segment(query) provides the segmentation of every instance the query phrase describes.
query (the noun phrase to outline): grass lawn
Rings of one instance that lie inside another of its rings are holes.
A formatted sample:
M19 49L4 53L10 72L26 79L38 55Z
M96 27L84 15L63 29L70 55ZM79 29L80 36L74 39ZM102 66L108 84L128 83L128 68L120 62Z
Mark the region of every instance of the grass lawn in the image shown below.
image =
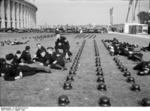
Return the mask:
M66 79L68 72L69 68L71 67L72 63L67 63L66 65L68 69L67 71L62 71L52 70L52 74L43 73L39 73L33 76L26 77L22 79L12 82L8 82L3 80L3 78L0 78L0 105L3 106L58 106L57 102L59 95L66 95L69 97L70 103L68 106L98 106L98 102L99 98L103 96L107 96L110 98L112 106L139 106L138 101L145 97L150 98L150 76L144 76L142 77L137 75L137 72L132 69L137 63L129 60L125 57L119 57L124 64L130 71L132 76L135 77L136 82L141 86L141 92L134 92L129 90L131 84L127 83L125 78L119 70L116 65L114 61L112 55L111 57L101 41L103 39L111 39L115 37L121 41L125 41L131 43L137 44L140 46L147 46L150 41L150 39L138 38L119 35L111 34L103 34L105 35L97 34L81 34L80 36L77 34L65 34L70 43L71 47L71 52L73 52L73 58L74 58L84 39L86 40L86 43L82 53L77 74L74 78L75 80L72 85L74 89L65 91L63 88L63 84ZM41 35L47 35L47 33L35 34L37 33L29 34L17 34L0 34L0 41L7 40L12 40L16 39L21 41L25 41L22 37L27 37L27 40L31 40L27 45L31 45L31 53L34 57L36 50L36 43L40 42L43 46L47 47L50 46L54 46L55 38L53 37L42 40L36 41L31 37ZM99 49L102 67L103 67L105 82L107 86L107 91L101 92L97 90L98 83L96 82L97 78L96 74L94 46L93 39L94 36L96 36L95 40L96 40ZM18 50L23 50L26 45L12 46L5 45L4 47L0 46L0 57L4 57L7 53L14 53ZM150 60L150 52L142 52L144 55L144 60Z

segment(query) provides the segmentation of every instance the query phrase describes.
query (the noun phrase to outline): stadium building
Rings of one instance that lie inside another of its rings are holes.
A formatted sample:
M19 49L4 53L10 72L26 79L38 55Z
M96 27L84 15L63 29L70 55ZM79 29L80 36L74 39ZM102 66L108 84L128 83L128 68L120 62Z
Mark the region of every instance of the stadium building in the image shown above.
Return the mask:
M37 8L34 3L34 0L33 1L31 0L0 0L0 28L3 29L1 28L5 28L9 29L7 28L22 29L31 28L35 28L36 24L36 16Z

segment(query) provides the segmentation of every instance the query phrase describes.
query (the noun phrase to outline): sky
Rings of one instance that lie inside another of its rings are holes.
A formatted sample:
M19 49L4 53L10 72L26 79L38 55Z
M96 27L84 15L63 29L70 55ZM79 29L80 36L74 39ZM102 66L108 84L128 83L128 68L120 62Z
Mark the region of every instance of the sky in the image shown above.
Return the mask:
M124 23L127 13L129 1L127 0L36 0L36 2L35 2L38 8L37 15L37 25L49 25L68 24L77 25L82 24L82 25L86 24L90 24L89 23L94 25L98 24L99 25L107 25L111 22L110 21L109 11L111 7L114 7L113 18L113 23L115 24ZM139 10L148 10L149 8L149 0L142 0L140 4L140 9L138 6L137 13L138 11ZM130 15L129 19L130 18L131 18L132 13L132 9Z

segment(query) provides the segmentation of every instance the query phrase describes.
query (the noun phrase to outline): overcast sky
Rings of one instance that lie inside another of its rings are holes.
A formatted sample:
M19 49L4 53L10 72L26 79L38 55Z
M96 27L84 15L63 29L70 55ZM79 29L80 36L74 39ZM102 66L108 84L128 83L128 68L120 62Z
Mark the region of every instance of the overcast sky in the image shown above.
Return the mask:
M38 8L37 17L37 24L40 25L46 24L50 25L65 24L88 24L88 23L104 25L102 24L108 24L110 23L109 10L112 7L114 7L114 23L116 24L125 22L125 18L126 18L129 1L127 0L36 0L36 4ZM149 6L149 0L143 0L142 2L141 0L140 10L148 10ZM138 8L137 12L139 10Z

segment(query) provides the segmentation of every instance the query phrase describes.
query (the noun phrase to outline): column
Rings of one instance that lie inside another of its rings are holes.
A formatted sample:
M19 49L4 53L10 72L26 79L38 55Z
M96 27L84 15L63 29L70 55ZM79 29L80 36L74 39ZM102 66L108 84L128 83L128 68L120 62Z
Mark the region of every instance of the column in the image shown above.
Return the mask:
M33 28L33 24L32 26L33 23L32 18L32 7L30 10L30 27Z
M29 7L29 28L31 28L31 9Z
M13 1L11 1L10 10L11 8L11 28L16 28L15 25L15 2Z
M24 5L22 5L22 25L24 29L24 14L25 16L24 11L25 13L24 9Z
M21 28L21 4L18 4L19 12L19 28Z
M20 28L23 28L23 6L24 5L20 4Z
M36 10L34 10L34 25L36 28Z
M32 9L30 9L30 16L31 28L33 28L33 23L32 18L33 12L32 14Z
M25 28L27 28L27 9L25 5Z
M30 8L28 8L28 28L30 28Z
M19 30L20 27L19 22L19 3L16 2L16 26Z
M30 20L29 18L30 22L30 28L32 28L32 12L31 7L29 11L30 15Z
M36 10L35 12L35 27L37 22L36 17Z
M12 1L10 1L10 26L12 29Z
M26 9L26 23L27 21L26 27L29 28L29 11L27 6Z
M27 28L27 7L25 5L24 9L25 13L24 18L25 24L25 28Z
M5 28L5 15L4 4L4 0L0 0L0 28Z
M29 19L28 17L29 21L29 25L28 23L29 28L31 28L30 16L30 8L28 9Z
M15 1L15 5L14 9L15 7L15 13L14 11L15 15L15 28L18 28L17 23L17 3Z
M34 9L32 9L32 26L34 29Z
M10 21L10 0L7 0L6 5L6 18L7 22L6 20L7 23L6 27L9 28L11 27L10 24L11 26Z
M15 2L12 1L12 27L15 28L16 28L15 21L16 23L15 18Z
M34 29L34 13L32 8L32 17L31 15L32 19L32 26Z

